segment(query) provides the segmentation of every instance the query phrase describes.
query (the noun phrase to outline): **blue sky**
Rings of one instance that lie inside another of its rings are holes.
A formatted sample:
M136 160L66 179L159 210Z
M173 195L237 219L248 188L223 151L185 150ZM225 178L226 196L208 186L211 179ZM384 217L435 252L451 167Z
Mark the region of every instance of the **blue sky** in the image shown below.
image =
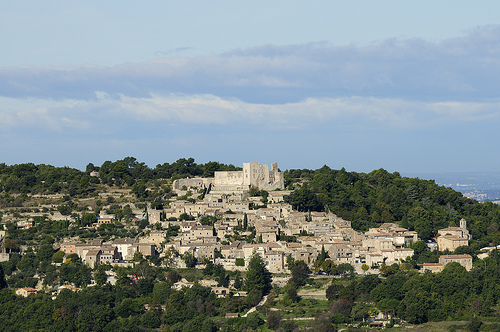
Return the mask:
M97 165L132 155L150 166L192 156L200 164L211 160L240 165L244 162L279 163L280 169L329 167L365 172L380 168L403 173L478 171L499 171L500 155L495 151L500 135L500 4L496 1L257 1L248 2L231 1L109 1L15 1L0 3L0 162L11 164L29 162L84 168L89 161Z

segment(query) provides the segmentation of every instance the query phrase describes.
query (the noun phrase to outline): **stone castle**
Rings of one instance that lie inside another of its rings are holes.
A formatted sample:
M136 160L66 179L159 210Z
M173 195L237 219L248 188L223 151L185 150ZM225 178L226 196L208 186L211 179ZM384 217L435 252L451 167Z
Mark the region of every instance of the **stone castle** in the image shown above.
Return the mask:
M243 171L216 171L213 178L188 178L175 180L173 184L173 188L177 193L182 192L184 188L206 189L212 192L223 193L242 193L249 190L250 187L254 187L260 190L265 190L269 191L279 189L284 189L284 176L282 172L279 172L277 163L271 164L271 170L267 165L262 165L257 162L252 162L248 163L243 163Z

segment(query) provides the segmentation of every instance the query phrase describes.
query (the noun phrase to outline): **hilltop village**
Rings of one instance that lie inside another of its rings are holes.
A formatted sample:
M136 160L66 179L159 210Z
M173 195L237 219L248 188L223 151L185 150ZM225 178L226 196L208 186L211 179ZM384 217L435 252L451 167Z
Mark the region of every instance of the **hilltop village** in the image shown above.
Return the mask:
M289 261L304 261L312 270L322 272L321 266L313 266L323 251L335 265L349 264L356 273L378 273L377 269L382 265L400 264L415 254L410 246L419 240L417 233L401 227L394 223L385 223L364 233L356 231L351 227L351 222L338 217L332 212L297 212L284 198L292 192L285 189L283 173L279 172L277 162L270 167L255 162L244 163L241 171L216 171L213 178L186 178L173 181L172 187L177 199L161 209L146 207L146 211L136 211L135 218L147 219L149 227L133 238L93 239L66 239L54 244L54 248L64 252L65 256L76 254L84 264L94 267L100 264L128 265L139 252L143 257L156 256L165 260L170 267L186 268L185 256L191 255L200 264L207 260L220 264L227 270L244 270L254 252L260 254L268 270L273 274L289 273ZM471 237L466 226L466 221L462 219L459 227L451 227L440 230L436 242L428 241L427 245L432 249L453 251L460 246L467 246ZM473 259L468 255L443 255L438 263L423 263L422 272L429 270L435 272L441 271L448 262L458 262L470 271ZM96 228L117 222L117 217L112 214L100 214L88 228ZM29 218L16 221L17 228L26 229L34 226L34 220ZM9 260L9 254L3 249L1 260ZM176 236L168 236L171 229L177 230ZM99 177L99 172L93 171L90 176Z
M105 161L99 168L90 163L84 172L74 169L32 164L0 165L0 317L6 331L52 329L56 330L129 331L253 331L264 330L289 331L327 331L367 329L441 321L456 321L459 327L482 325L480 317L500 317L498 285L500 278L500 207L492 203L478 203L449 188L440 187L432 181L408 178L380 169L367 174L331 169L325 166L317 170L279 170L277 162L269 166L255 162L245 163L240 167L212 162L198 165L191 158L149 167L131 157L114 162Z

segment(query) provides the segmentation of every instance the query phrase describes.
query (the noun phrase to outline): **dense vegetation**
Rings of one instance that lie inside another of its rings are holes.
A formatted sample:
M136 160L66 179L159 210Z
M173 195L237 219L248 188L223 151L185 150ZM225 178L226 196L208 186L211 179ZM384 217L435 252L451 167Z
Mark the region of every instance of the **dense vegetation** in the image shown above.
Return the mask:
M500 280L500 262L498 252L494 251L491 258L486 258L484 262L468 272L459 263L449 263L442 273L427 273L421 274L405 265L394 267L385 278L381 279L374 275L354 279L348 283L334 282L327 290L327 296L331 301L330 309L335 323L350 322L357 314L358 318L368 318L370 308L375 304L378 309L387 314L414 324L420 324L430 321L453 320L468 320L480 316L498 316L497 305L500 295L498 284Z
M328 210L347 220L351 221L354 229L365 231L369 228L377 226L385 222L395 222L406 228L417 231L420 237L425 240L429 239L437 234L437 230L450 226L457 226L460 219L465 218L473 239L480 240L481 244L500 244L500 206L489 202L483 203L464 197L453 189L438 185L432 180L423 180L416 178L401 177L399 173L390 173L382 169L377 170L367 173L346 172L345 169L333 170L326 166L314 171L308 170L291 170L285 173L285 179L288 186L297 188L287 201L300 211L323 211ZM303 182L302 186L297 185L299 181Z
M225 171L240 170L236 167L215 162L209 162L205 164L196 164L193 158L182 158L171 164L167 163L159 164L153 169L131 157L127 157L114 162L106 161L100 166L96 166L91 163L87 165L86 170L82 171L67 167L56 167L48 165L20 164L8 166L4 163L0 164L0 193L9 194L49 194L64 193L72 196L92 193L95 187L93 185L100 183L117 186L132 186L137 183L145 182L149 180L170 179L199 176L208 177L213 177L215 171ZM99 171L99 178L89 176L92 171Z

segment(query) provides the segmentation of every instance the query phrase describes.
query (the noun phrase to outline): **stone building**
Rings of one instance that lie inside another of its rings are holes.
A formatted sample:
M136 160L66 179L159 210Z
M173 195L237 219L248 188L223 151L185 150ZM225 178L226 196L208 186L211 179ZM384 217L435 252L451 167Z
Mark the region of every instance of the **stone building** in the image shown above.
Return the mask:
M243 171L216 171L213 178L197 178L179 179L174 181L173 188L178 194L183 193L190 188L195 190L206 189L210 191L221 193L241 193L247 190L252 186L261 190L265 190L269 191L277 189L284 189L284 176L282 172L279 172L277 163L271 164L271 169L266 165L262 165L257 162L252 162L248 163L243 163Z

